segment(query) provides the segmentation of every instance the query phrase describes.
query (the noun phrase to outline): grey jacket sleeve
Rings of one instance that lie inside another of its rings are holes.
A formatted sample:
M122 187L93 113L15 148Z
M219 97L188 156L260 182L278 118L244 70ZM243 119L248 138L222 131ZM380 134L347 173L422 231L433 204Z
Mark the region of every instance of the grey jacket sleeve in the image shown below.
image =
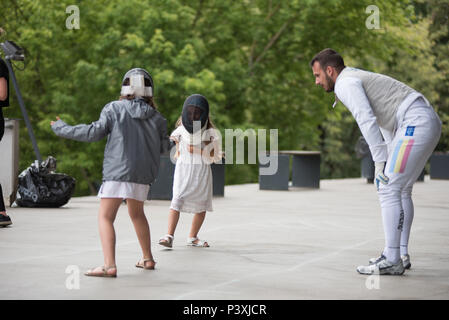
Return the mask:
M161 151L160 149L161 154L168 152L170 149L170 141L167 132L167 120L161 117L161 119L158 124L158 128L160 137L161 145Z
M106 106L101 112L99 120L95 121L88 125L84 124L80 124L75 126L71 126L67 124L61 120L56 121L52 127L55 134L61 137L75 140L85 142L94 142L100 140L109 134L111 122L106 111Z

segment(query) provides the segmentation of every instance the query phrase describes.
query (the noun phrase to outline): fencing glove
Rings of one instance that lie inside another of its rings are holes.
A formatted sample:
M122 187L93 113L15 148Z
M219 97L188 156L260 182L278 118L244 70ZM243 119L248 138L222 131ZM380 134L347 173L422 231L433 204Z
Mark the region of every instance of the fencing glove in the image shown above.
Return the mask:
M385 185L388 184L389 180L389 179L384 173L385 166L386 162L375 162L375 177L376 189L379 190L379 183L381 183Z

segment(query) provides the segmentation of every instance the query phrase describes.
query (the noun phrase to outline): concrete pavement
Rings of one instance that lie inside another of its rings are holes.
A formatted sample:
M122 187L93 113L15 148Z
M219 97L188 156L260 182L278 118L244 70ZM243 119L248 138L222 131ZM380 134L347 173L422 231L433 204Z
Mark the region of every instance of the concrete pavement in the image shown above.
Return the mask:
M449 180L431 180L426 176L425 182L415 184L414 193L415 215L410 244L412 268L402 276L361 276L356 271L357 265L366 264L369 258L377 256L383 248L383 234L379 205L373 185L366 184L366 179L321 180L321 189L304 189L292 188L288 191L260 191L257 184L226 186L224 198L213 198L214 212L207 214L200 236L211 244L211 248L196 248L184 246L192 220L190 214L182 214L176 232L173 250L165 249L157 244L157 240L166 232L169 201L146 201L145 210L151 226L153 254L157 263L154 272L133 267L141 255L135 233L125 205L120 208L116 221L118 278L112 279L83 277L84 270L103 264L102 254L97 227L97 216L99 201L96 197L75 197L63 208L51 209L7 208L14 224L9 228L0 228L0 299L202 299L206 300L279 299L449 299Z

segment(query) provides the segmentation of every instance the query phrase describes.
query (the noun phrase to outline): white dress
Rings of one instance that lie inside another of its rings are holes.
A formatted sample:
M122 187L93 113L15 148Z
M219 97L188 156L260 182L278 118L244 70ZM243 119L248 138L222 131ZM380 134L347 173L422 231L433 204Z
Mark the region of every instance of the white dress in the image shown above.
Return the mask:
M173 189L173 196L170 208L180 212L197 213L208 211L213 211L212 204L213 191L211 166L203 160L200 154L189 152L189 143L191 142L186 139L189 135L186 129L181 125L170 135L179 142L179 156L176 163L174 176ZM204 136L204 139L211 141L218 138L214 129L209 129ZM205 143L202 141L202 147L205 148Z

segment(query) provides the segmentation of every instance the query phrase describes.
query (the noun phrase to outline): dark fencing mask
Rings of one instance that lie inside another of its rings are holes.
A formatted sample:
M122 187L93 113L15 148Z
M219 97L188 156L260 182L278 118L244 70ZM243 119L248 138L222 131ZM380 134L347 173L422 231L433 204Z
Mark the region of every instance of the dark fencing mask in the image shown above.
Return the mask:
M203 96L199 94L195 94L188 97L185 101L183 106L182 115L182 124L187 131L191 134L195 133L199 130L205 130L207 127L209 115L209 105L207 99Z

